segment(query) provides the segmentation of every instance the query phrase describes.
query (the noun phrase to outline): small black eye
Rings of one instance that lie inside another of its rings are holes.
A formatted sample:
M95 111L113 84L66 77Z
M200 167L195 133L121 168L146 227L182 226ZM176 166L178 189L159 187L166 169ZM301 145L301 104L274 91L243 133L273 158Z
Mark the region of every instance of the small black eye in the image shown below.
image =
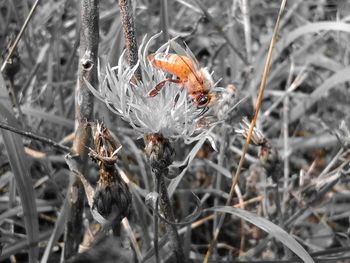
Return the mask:
M209 101L208 98L208 96L206 95L201 95L197 100L198 105L196 106L201 107L203 107L207 105Z

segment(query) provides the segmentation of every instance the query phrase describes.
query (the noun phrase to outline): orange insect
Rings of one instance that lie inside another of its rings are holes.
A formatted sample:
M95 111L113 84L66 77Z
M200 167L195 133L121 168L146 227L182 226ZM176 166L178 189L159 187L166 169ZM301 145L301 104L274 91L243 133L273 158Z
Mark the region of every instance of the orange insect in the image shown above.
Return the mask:
M189 96L192 97L196 106L201 108L209 105L214 100L215 96L211 89L214 85L212 78L208 71L204 68L199 68L198 63L190 59L189 57L176 54L158 53L154 54L150 54L148 57L149 60L156 69L159 69L176 76L178 78L176 79L167 78L159 83L148 95L154 98L164 86L166 82L170 82L177 83L181 85L181 87L186 87L188 91Z

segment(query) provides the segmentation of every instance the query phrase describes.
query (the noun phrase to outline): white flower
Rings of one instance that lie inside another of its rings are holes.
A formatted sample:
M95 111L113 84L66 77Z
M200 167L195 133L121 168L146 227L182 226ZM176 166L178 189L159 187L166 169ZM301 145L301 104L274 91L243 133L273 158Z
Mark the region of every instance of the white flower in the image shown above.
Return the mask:
M166 73L161 70L155 69L147 58L149 54L149 48L154 39L161 34L156 34L146 44L144 39L138 51L139 60L137 65L133 67L129 66L124 51L120 58L116 67L107 66L105 73L99 72L100 81L99 90L95 90L89 83L88 86L92 93L98 98L103 101L111 111L119 115L133 127L140 135L156 133L161 133L164 137L174 139L179 138L183 138L186 143L190 143L199 139L206 135L206 131L200 128L199 122L203 117L202 113L203 109L198 109L188 96L186 88L179 88L178 84L167 82L162 90L154 97L149 97L149 92L155 88L161 81L167 78ZM178 54L187 56L194 60L193 54L189 50L185 50L173 40L171 40L162 46L155 52L168 52L171 48ZM136 83L133 77L137 67L141 67L142 81Z

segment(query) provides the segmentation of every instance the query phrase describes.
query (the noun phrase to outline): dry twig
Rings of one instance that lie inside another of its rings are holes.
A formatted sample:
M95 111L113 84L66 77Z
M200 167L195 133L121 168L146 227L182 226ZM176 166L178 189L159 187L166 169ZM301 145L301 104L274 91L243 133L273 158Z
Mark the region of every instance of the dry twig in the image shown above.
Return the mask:
M119 5L122 23L127 53L130 66L132 67L136 65L138 61L138 49L135 32L134 19L131 1L127 0L119 0ZM135 77L137 80L141 80L141 72L139 67L135 73Z

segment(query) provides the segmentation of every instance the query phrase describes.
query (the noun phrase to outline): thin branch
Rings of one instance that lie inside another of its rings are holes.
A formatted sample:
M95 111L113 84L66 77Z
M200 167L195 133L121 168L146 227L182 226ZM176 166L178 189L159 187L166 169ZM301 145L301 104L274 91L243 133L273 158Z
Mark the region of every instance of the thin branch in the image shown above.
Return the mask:
M8 54L3 63L1 67L1 72L3 72L8 62L11 57L21 38L29 22L32 17L37 6L38 6L39 0L36 0L36 1L33 5L22 27L13 44L10 49Z
M57 142L45 137L34 134L28 131L24 131L11 126L3 122L0 122L0 128L11 131L20 135L24 136L28 138L33 139L52 146L64 152L69 152L71 151L70 148Z
M159 185L159 198L161 210L163 213L165 218L169 221L170 221L174 222L175 220L174 212L173 211L165 183L163 174L154 175L156 176L157 185ZM185 262L183 250L181 244L180 238L179 236L175 225L166 224L167 231L169 235L170 244L174 253L176 258L176 262Z
M289 193L288 188L289 182L288 184L290 166L289 168L289 156L288 152L290 151L289 146L289 131L288 126L289 120L288 122L289 116L289 96L285 96L283 100L283 138L284 160L284 170L283 168L284 173L283 190L282 213L284 215L286 210L286 206L288 199ZM292 82L292 78L294 73L294 65L293 61L292 61L290 70L289 75L285 89L286 89L287 92Z
M158 240L159 236L158 225L158 214L159 198L156 199L155 207L155 211L153 216L154 222L154 246L156 263L158 263L160 262L159 253L159 245ZM160 181L155 178L157 178L153 173L153 175L155 182L156 192L159 193L160 189Z
M220 144L220 148L218 158L218 166L224 166L225 152L225 151L227 147L226 143L227 141L227 131L226 127L223 125L221 126L220 137L221 137ZM214 189L216 190L220 190L222 186L222 174L218 171L216 175ZM218 224L219 213L215 212L214 215L215 215L213 223L213 232L214 234ZM219 205L219 199L215 197L214 201L214 205L215 207ZM216 251L214 251L214 254L216 254Z
M134 232L133 232L131 227L127 218L126 217L122 220L122 224L127 233L128 233L131 244L135 252L138 262L141 262L142 258L141 251L136 239Z

